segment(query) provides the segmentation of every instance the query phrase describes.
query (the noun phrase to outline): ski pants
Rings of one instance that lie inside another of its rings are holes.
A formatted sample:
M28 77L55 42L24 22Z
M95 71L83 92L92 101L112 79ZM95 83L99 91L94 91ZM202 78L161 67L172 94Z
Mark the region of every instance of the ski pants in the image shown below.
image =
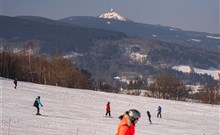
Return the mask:
M36 106L37 110L37 114L39 114L40 109L39 106Z
M106 110L106 117L109 113L109 116L111 116L110 112L112 112L110 110Z
M157 114L157 118L161 117L160 118L162 117L161 112L158 112Z
M149 122L152 123L151 118L150 116L149 118Z

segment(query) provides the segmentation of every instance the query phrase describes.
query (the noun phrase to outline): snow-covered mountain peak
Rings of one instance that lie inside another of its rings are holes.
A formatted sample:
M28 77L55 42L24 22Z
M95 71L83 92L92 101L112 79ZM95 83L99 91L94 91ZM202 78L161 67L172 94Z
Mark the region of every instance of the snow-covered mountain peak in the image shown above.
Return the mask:
M110 12L107 12L102 14L98 16L98 18L102 18L113 19L123 21L127 21L129 20L125 17L124 17L118 13L113 9L111 9Z

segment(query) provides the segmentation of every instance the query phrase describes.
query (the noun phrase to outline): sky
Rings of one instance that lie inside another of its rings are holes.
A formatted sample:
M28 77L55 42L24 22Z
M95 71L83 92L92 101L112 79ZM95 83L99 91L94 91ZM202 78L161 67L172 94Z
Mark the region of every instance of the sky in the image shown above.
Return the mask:
M14 89L13 80L0 78L0 125L0 134L3 135L78 135L114 135L119 123L118 116L122 115L124 112L130 109L136 109L140 111L141 117L136 125L136 135L204 135L220 135L219 114L219 105L214 105L186 102L174 101L150 98L141 96L136 96L121 94L108 93L97 91L74 89L52 86L42 85L31 83L18 81L17 89ZM41 102L44 106L39 109L42 116L36 116L36 108L32 106L37 95L41 97ZM110 102L111 112L112 118L105 117L105 106L107 102ZM157 108L160 104L162 108L162 118L156 118ZM146 111L150 111L152 117L151 119L153 124L149 124Z
M72 16L97 16L103 13L108 11L112 8L122 15L134 21L149 24L157 24L179 28L185 30L189 30L202 32L215 33L220 33L219 12L220 14L220 4L219 0L1 0L1 14L9 16L26 15L40 16L56 20L59 19Z

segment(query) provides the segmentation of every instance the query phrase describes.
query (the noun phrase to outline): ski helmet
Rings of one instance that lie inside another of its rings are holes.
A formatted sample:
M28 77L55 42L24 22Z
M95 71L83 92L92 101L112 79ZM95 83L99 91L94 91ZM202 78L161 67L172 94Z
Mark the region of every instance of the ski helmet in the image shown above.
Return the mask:
M134 109L130 109L128 112L128 114L132 119L132 117L136 119L139 119L141 116L140 112L138 110Z

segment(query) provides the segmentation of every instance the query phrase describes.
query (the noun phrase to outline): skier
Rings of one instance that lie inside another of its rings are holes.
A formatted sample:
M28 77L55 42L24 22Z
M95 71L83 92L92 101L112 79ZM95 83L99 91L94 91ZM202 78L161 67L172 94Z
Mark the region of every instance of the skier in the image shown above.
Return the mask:
M124 114L120 116L119 117L120 121L121 120L117 128L117 130L116 135L135 135L135 125L140 117L141 117L141 115L139 111L135 109L133 109L126 111L125 114Z
M13 82L15 86L14 87L15 90L17 86L17 78L15 78Z
M37 109L37 111L36 115L41 115L40 112L39 104L40 105L43 107L43 105L42 105L40 100L40 96L38 96L35 101L33 107L34 105Z
M158 113L157 114L157 118L161 117L160 118L162 117L161 113L162 109L161 106L159 106L157 111Z
M149 119L150 124L152 124L151 117L151 115L149 111L147 111L147 115Z
M110 111L111 113L110 108L110 103L109 101L106 105L106 117L108 114L110 118L111 116Z

